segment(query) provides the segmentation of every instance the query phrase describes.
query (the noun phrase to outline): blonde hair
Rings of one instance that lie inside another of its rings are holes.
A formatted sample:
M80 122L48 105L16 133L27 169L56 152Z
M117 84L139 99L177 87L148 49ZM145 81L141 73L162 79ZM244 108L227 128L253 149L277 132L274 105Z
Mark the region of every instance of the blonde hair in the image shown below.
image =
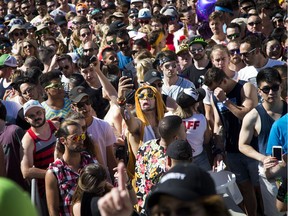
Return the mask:
M136 73L138 80L139 83L143 81L144 80L144 76L147 71L151 69L153 69L153 63L151 58L147 58L137 61L136 68Z

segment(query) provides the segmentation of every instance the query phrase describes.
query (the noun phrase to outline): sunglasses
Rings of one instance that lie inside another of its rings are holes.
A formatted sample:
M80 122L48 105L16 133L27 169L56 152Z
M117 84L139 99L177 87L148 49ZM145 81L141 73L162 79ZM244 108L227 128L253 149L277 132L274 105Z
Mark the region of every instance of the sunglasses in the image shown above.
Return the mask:
M53 88L54 89L62 89L63 87L63 83L51 83L51 84L45 87L45 89Z
M263 93L268 94L269 94L270 90L274 91L272 92L277 92L279 89L280 85L276 84L274 85L270 86L272 87L268 86L264 86L261 90L261 88L259 88Z
M176 19L176 17L174 17L170 16L169 20L171 21L175 21Z
M83 52L92 52L97 49L93 48L89 48L87 49L83 49Z
M229 50L230 55L237 55L235 54L239 55L240 53L240 49L231 49L233 50Z
M239 37L241 35L238 33L233 33L235 34L227 35L227 38L231 40Z
M49 32L48 30L44 29L44 30L37 32L36 35L40 36L46 34L50 33Z
M98 20L100 20L104 17L100 16L96 16L98 17L93 17L93 19L97 21Z
M23 46L24 49L30 48L34 47L33 46L29 44L30 45Z
M203 46L202 48L194 49L191 50L191 53L194 54L199 53L204 51L204 50Z
M139 20L139 23L144 24L149 24L150 21L148 20Z
M83 38L87 36L90 36L91 34L91 32L87 32L82 34L81 33L81 37L83 37Z
M274 45L276 46L271 46L269 49L269 51L275 51L280 49L281 48L280 45Z
M155 94L151 93L140 93L142 94L138 94L138 98L141 99L145 99L143 98L150 99L151 99L155 97Z
M74 104L77 108L81 109L82 108L86 105L89 106L87 105L91 105L91 104L90 100L85 100L87 101L79 102Z
M153 83L150 85L156 88L159 87L157 88L161 88L163 85L163 83L161 82L157 83Z
M248 24L249 26L253 26L256 25L256 26L262 23L260 22L262 21L257 21L253 22L249 22Z
M114 40L116 39L114 39L110 41L106 41L107 45L114 45L116 41Z
M69 66L67 65L63 67L59 67L59 71L60 69L62 72L63 69L68 70L69 68Z
M169 68L175 69L177 67L176 63L172 63L170 64L165 64L164 67L166 69L171 69Z
M128 17L132 19L134 18L138 18L138 16L136 15L132 15Z
M174 1L170 1L168 0L167 3L168 4L174 4L176 2Z
M127 46L129 42L130 41L124 41L116 44L120 47L125 46Z
M67 137L67 139L69 139L73 141L74 142L78 142L82 140L83 142L86 138L86 134L84 133L80 134L82 135L75 135L70 138Z
M245 53L240 53L240 55L246 57L250 55L248 54L250 54L257 49L255 48Z
M17 37L19 36L23 36L25 34L22 32L17 33L19 32L15 33L12 34Z
M77 13L81 13L86 12L86 10L78 10Z

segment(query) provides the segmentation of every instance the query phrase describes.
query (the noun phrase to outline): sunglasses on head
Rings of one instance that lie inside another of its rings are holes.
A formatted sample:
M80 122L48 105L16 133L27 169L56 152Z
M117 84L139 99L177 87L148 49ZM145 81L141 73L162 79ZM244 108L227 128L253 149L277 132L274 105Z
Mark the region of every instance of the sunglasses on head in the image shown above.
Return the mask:
M233 50L229 50L230 55L237 55L235 54L239 55L240 53L240 49L231 49Z
M272 92L277 92L279 89L280 85L276 84L274 85L270 86L272 87L268 86L264 86L261 90L261 88L259 88L263 93L268 94L269 94L270 90L274 91Z
M144 24L149 24L150 21L148 20L139 20L139 23Z
M239 37L241 35L238 33L233 33L235 34L227 35L227 38L231 40Z
M86 134L84 133L80 134L82 135L75 135L70 138L66 137L69 139L73 141L74 142L78 142L82 140L83 142L86 138Z
M151 99L155 97L155 94L151 93L140 93L139 95L138 93L138 98L141 99L147 98Z
M79 107L79 109L84 107L86 105L90 105L91 103L89 99L88 100L81 102L76 103L74 104L78 109Z
M90 36L91 34L91 32L87 32L82 34L81 33L81 37L83 37L83 38L87 36Z
M130 41L125 41L121 42L117 43L117 44L120 48L122 46L127 46L129 42Z
M248 25L251 26L257 25L261 24L261 21L256 21L254 22L249 22Z
M63 83L51 83L51 84L45 87L45 89L53 88L54 89L62 89L63 87Z

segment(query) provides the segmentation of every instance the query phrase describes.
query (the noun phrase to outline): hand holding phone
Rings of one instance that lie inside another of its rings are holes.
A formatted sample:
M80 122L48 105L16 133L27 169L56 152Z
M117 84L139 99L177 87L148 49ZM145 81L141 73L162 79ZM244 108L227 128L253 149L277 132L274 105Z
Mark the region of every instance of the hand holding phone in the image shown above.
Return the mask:
M272 156L276 158L278 161L279 162L283 161L282 160L282 153L283 155L282 150L282 146L273 146L272 151Z

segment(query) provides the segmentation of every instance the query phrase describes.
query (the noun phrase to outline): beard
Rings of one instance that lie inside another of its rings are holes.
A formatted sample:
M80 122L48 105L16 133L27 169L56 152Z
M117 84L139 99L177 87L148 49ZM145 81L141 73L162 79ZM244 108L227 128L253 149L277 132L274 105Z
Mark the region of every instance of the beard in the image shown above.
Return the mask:
M34 123L36 122L42 119L40 118L36 119L35 119L32 124L31 122L30 125L35 128L39 128L43 126L46 122L46 119L45 118L43 119L42 120L40 123Z

